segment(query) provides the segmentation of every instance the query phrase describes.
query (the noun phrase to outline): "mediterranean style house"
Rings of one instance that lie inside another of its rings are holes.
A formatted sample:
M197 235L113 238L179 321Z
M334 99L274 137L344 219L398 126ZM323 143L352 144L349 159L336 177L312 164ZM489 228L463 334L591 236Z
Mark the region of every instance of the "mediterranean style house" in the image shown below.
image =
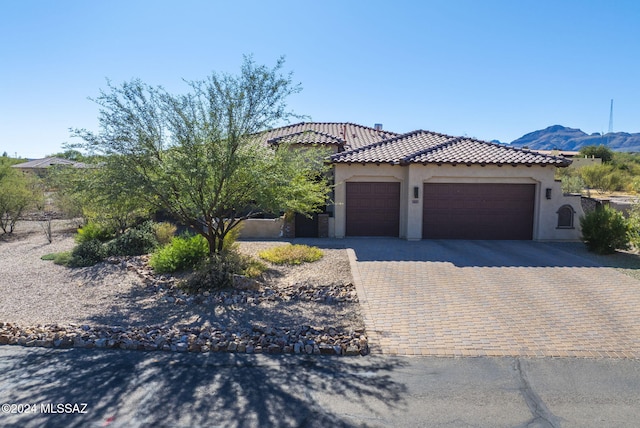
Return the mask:
M384 130L381 125L370 127L349 123L303 122L266 131L260 138L267 144L291 143L295 146L325 146L331 148L333 204L311 219L296 215L295 236L326 236L339 238L353 236L392 236L410 240L431 239L545 240L576 240L580 239L579 218L583 214L580 196L564 195L559 182L554 179L555 169L569 166L572 161L565 158L464 137L455 137L423 130L400 134ZM251 226L242 235L251 235Z

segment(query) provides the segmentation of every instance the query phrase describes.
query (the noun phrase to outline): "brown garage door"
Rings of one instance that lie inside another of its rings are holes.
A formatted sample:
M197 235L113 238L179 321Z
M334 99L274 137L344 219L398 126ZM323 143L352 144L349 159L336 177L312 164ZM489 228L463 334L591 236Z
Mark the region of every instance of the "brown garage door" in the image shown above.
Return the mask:
M429 183L424 185L423 202L423 238L434 239L482 239L505 240L532 240L535 191L535 184L501 184L479 183L469 184Z
M346 236L399 236L400 183L388 182L347 182L346 187Z

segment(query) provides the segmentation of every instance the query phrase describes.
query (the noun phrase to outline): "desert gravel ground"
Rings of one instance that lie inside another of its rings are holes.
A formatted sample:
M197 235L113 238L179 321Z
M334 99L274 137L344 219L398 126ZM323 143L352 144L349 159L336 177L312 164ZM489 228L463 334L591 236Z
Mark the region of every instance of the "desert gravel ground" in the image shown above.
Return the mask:
M146 286L138 274L117 264L102 263L93 267L71 269L41 260L42 255L73 249L74 223L67 221L54 221L53 243L49 244L39 222L20 222L13 236L0 238L0 322L11 322L22 326L44 324L72 324L135 326L153 325L174 326L218 326L245 327L251 325L266 325L277 327L305 325L331 327L344 330L363 328L359 305L355 302L307 302L303 301L273 302L257 305L231 305L197 304L178 305L164 301L152 288ZM348 283L352 281L348 258L345 249L324 249L324 257L318 262L289 267L272 267L266 281L270 287L286 286L301 282L316 284ZM244 241L240 243L241 251L254 255L262 249L283 243L274 241L250 242Z

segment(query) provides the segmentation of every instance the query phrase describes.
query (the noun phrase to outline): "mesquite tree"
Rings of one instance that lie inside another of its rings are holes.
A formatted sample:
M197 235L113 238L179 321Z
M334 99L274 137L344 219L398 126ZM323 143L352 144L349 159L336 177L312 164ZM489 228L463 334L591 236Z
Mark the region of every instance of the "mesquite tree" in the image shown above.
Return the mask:
M111 85L94 100L101 106L99 117L100 132L96 133L81 129L74 130L74 134L84 140L75 146L103 156L104 162L101 167L111 169L115 187L134 190L137 196L168 212L208 240L211 255L222 251L226 234L244 220L262 213L289 211L309 213L327 201L328 185L321 177L325 167L322 158L327 154L317 150L296 150L286 146L266 147L257 137L259 133L295 115L286 110L286 97L300 91L300 87L292 83L291 74L282 75L283 58L279 60L274 68L256 65L250 57L246 57L238 76L214 73L205 80L188 82L189 92L175 96L160 87L152 87L136 79L118 86Z

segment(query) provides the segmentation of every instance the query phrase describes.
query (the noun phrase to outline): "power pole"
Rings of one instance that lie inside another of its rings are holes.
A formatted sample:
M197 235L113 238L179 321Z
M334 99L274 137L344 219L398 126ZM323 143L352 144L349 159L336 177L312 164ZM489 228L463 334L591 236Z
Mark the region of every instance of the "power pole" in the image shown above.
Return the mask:
M609 126L607 136L607 146L608 146L611 135L613 132L613 99L611 99L610 108Z
M611 99L610 107L610 111L609 124L608 133L612 133L613 131L613 99Z

